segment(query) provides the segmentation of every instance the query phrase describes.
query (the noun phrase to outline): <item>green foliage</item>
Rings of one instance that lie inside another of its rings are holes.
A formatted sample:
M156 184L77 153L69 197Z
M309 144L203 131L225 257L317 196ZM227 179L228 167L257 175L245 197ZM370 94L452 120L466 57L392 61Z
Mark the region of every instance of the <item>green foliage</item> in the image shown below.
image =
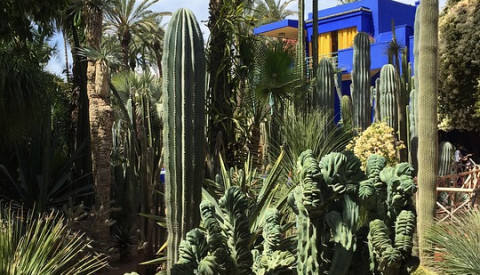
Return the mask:
M295 1L293 0L276 0L278 1L272 0L254 0L255 5L253 8L254 11L253 16L256 20L255 22L255 26L259 26L270 23L282 20L289 16L297 14L296 12L288 9L289 4Z
M48 214L42 214L22 213L23 209L15 210L8 206L2 204L0 211L0 224L2 225L0 233L0 274L12 275L17 274L34 275L38 274L53 275L93 274L108 264L101 256L95 255L87 251L90 244L81 233L70 231L64 223L64 219L61 215L52 213Z
M167 212L168 246L169 259L168 265L169 269L178 258L177 253L180 240L185 237L188 231L198 226L199 220L198 208L201 200L201 189L204 181L205 139L205 59L203 37L198 24L193 13L185 9L180 9L174 13L167 29L164 50L163 66L166 70L163 81L164 90L163 121L164 125L163 136L165 152L166 186L165 196Z
M478 125L480 125L480 93L478 89L480 70L479 55L480 57L480 49L477 44L480 39L479 27L477 23L480 19L480 3L476 1L462 0L448 5L440 17L439 22L439 62L440 66L439 85L439 121L440 129L447 130L455 129L478 130Z
M439 223L433 226L427 233L427 239L432 245L432 252L438 255L442 260L435 262L435 267L448 274L480 274L480 261L478 252L480 248L480 235L478 230L472 230L480 227L480 214L477 210L463 214L456 215L454 220L450 223Z
M340 127L328 128L333 121L329 120L332 116L326 110L314 110L301 115L296 115L291 111L283 118L282 127L282 132L284 141L282 145L286 155L285 160L282 164L288 172L292 172L291 176L294 182L298 182L297 175L293 172L296 166L297 159L306 148L310 148L315 156L322 157L332 152L337 152L342 151L352 138L352 133L347 129ZM280 151L278 147L276 151Z

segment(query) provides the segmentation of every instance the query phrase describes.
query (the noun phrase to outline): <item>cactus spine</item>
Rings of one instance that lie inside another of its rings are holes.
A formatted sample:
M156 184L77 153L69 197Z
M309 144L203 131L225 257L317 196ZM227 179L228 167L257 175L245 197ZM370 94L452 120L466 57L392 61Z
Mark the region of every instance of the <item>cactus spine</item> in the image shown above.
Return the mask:
M397 99L398 92L397 77L395 68L392 64L388 64L383 66L380 73L379 90L379 94L380 98L376 99L379 105L380 116L380 120L386 122L397 133L398 129L397 116L398 116L397 109Z
M201 31L193 13L185 9L180 9L173 14L165 35L164 53L162 63L165 69L163 88L164 86L164 143L166 178L166 190L165 197L167 210L168 248L169 255L167 264L169 270L178 259L178 250L181 239L185 238L188 231L199 225L200 217L198 211L201 199L202 187L204 176L204 164L205 154L204 150L205 108L205 57L203 39Z
M451 174L454 168L454 152L455 150L453 145L449 142L441 142L439 148L439 160L438 165L439 169L438 174L439 176L443 176Z
M370 67L371 63L370 56L370 42L368 34L363 32L360 32L355 36L353 46L354 50L352 76L351 95L354 109L353 110L354 114L353 119L354 123L354 127L363 130L365 130L371 123L370 82Z
M426 231L433 225L436 205L436 189L438 153L438 133L437 112L438 88L438 0L422 0L419 8L420 16L420 24L419 22L420 35L418 43L419 56L414 57L418 60L418 94L418 111L418 178L419 194L417 202L418 215L419 253L422 261L427 261L429 256L427 249L429 245L425 238Z

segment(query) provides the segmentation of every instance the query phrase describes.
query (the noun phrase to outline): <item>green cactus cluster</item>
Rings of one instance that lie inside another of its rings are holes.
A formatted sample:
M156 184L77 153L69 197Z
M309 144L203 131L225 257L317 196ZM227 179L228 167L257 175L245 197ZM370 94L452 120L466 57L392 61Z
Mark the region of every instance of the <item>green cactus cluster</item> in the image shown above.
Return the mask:
M341 97L340 104L342 123L344 128L348 131L353 129L353 108L351 98L345 95Z
M359 160L353 154L345 155L341 153L332 153L327 155L318 162L310 149L302 153L297 162L297 171L300 182L289 197L289 203L297 217L297 274L321 274L327 272L331 274L346 274L355 249L355 233L358 216L358 204L350 198L350 194L355 195L357 184L362 177ZM329 261L324 260L327 254L332 255Z
M359 192L359 198L363 207L367 211L368 227L368 244L370 252L370 270L375 274L408 274L416 269L419 264L419 259L411 255L413 244L413 234L415 230L416 218L415 209L412 198L417 189L413 181L414 171L412 167L407 163L402 163L398 164L394 167L386 167L386 161L382 156L372 155L367 162L367 175L368 179L360 183Z

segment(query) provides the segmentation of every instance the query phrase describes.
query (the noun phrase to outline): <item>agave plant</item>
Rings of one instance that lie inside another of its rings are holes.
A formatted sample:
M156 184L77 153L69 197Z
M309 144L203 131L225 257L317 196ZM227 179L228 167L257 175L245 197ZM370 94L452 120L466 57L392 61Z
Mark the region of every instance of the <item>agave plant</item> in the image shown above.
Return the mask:
M456 215L456 218L450 223L439 223L432 227L427 234L427 239L432 245L429 249L442 259L435 262L435 266L447 274L480 274L480 256L478 252L480 249L480 231L477 229L480 228L480 212L473 211L469 213Z
M11 275L19 274L32 275L42 274L43 275L57 275L92 274L108 265L105 258L100 255L95 255L86 251L89 243L80 232L71 232L64 223L64 219L60 214L51 212L50 214L34 214L30 213L23 215L22 209L14 210L9 206L2 205L0 211L0 263L0 274Z

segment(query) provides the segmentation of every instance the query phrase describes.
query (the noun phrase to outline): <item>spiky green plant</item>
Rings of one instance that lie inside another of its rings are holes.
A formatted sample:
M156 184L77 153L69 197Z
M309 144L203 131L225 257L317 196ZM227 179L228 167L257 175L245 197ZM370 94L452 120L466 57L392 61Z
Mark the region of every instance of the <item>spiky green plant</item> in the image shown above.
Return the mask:
M193 13L185 9L180 9L174 13L169 23L165 37L163 66L166 70L163 81L164 91L164 131L164 138L166 178L166 188L165 197L167 209L168 249L168 267L171 268L178 259L178 250L181 239L186 237L187 232L199 225L200 219L198 208L201 201L201 190L204 180L205 142L205 83L206 71L203 37L199 26Z
M443 176L448 175L453 173L454 165L455 164L454 155L455 148L454 147L450 142L446 141L440 143L439 147L439 151L438 168L439 168L438 173L439 176Z
M360 32L354 37L353 47L354 53L353 60L352 79L351 92L354 116L353 117L354 127L363 130L367 128L371 123L370 77L370 67L371 63L370 56L370 39L368 34L364 32Z
M312 150L305 150L298 159L296 172L299 183L289 197L289 203L297 217L297 230L298 234L297 251L297 274L320 274L328 270L334 274L345 274L348 270L355 246L356 241L354 237L358 212L358 205L349 199L347 194L355 195L356 185L359 179L358 174L361 174L359 161L355 158L356 165L351 165L352 159L340 153L332 153L325 156L318 163ZM330 236L331 228L334 249L329 248ZM333 251L334 255L328 260L323 257ZM343 207L338 208L338 204L345 200ZM354 166L356 170L352 173L347 172ZM343 209L343 216L335 210Z
M397 84L398 78L394 65L388 64L382 67L380 74L380 78L378 90L379 98L376 98L376 104L379 104L380 116L379 115L380 120L386 122L388 126L394 129L394 131L398 137L397 130L398 130L397 115L398 117L397 107L397 103L399 91L398 82Z
M345 95L346 96L342 96L340 103L341 103L341 111L342 123L346 131L351 131L353 128L353 118L352 108L353 110L352 102L350 97Z
M478 230L468 230L471 229L476 229L480 228L480 212L476 211L455 215L456 219L448 223L439 223L435 225L427 232L426 239L432 244L430 252L437 253L441 260L435 262L435 266L446 274L480 274L480 256L478 252L480 249L480 234Z
M93 274L107 265L106 260L100 256L87 252L87 247L91 243L85 239L82 233L70 231L64 223L63 217L59 214L52 213L48 214L34 214L30 213L26 214L21 211L24 209L14 210L10 207L2 204L0 211L0 274L11 275L23 274L28 275L57 275Z

